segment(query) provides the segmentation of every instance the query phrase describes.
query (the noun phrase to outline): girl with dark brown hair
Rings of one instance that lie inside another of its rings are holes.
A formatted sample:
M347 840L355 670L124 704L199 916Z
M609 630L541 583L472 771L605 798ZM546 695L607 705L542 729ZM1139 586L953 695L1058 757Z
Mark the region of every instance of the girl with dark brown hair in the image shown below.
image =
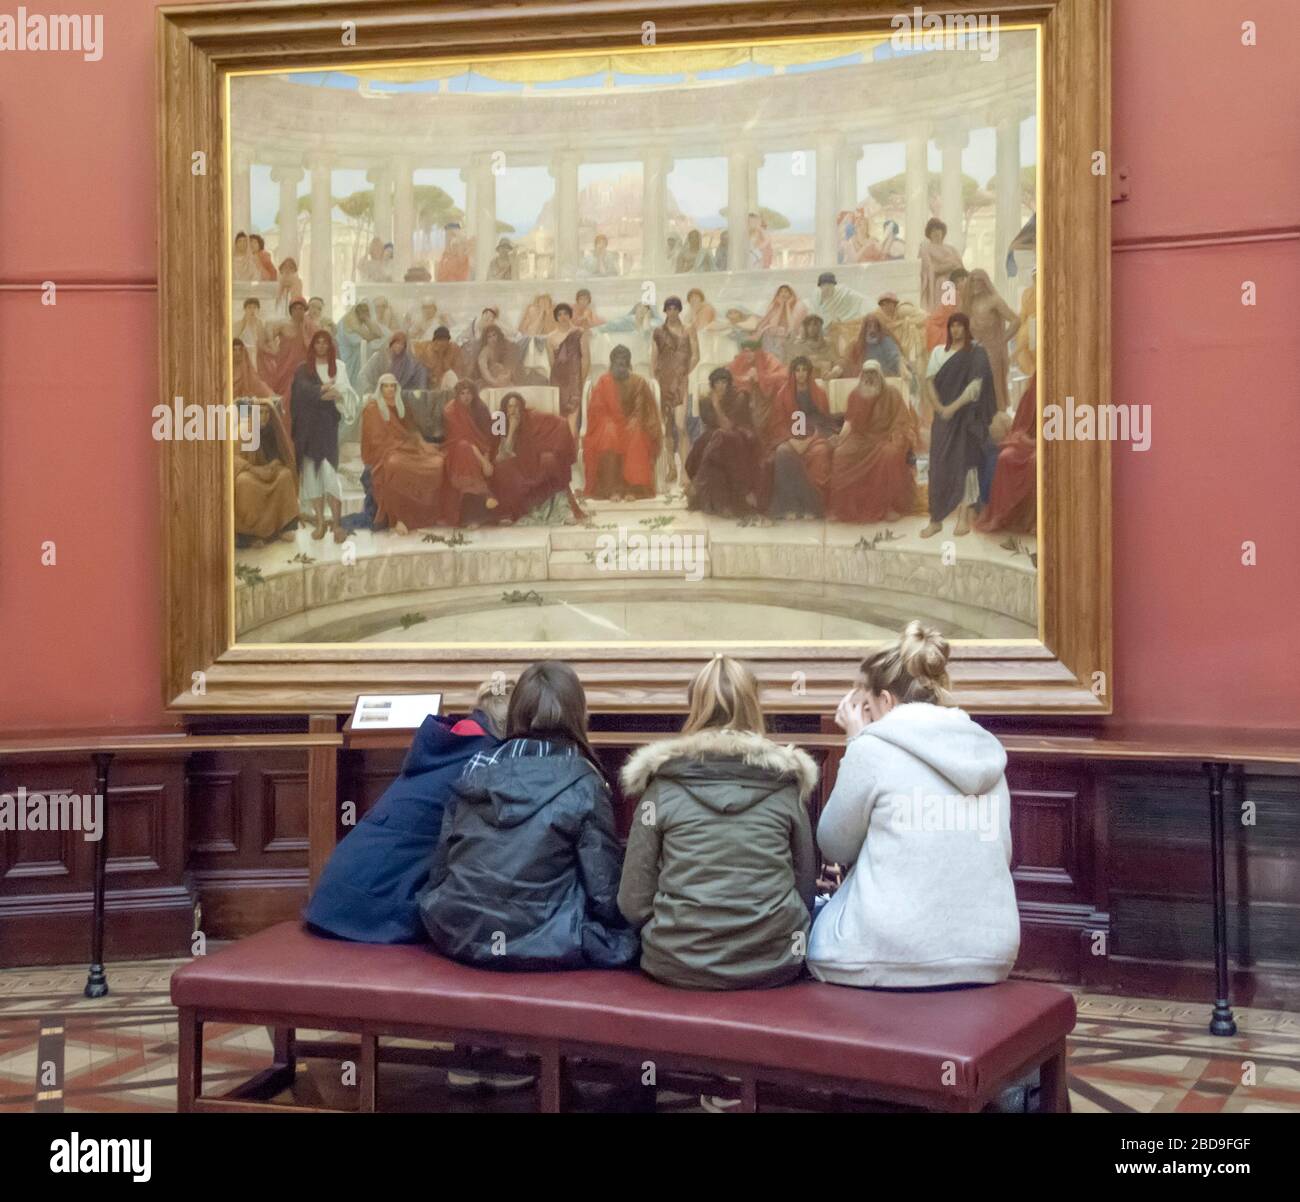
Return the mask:
M449 800L428 883L419 901L423 920L435 949L452 959L488 968L536 970L626 966L636 961L639 941L618 912L617 893L621 864L607 782L587 738L586 696L575 672L565 663L541 660L521 673L510 699L504 744L470 759Z

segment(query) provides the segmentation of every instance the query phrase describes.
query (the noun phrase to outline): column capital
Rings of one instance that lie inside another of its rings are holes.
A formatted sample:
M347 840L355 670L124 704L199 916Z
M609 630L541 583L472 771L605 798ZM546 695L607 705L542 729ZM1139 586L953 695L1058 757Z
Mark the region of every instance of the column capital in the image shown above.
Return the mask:
M333 156L324 150L316 150L308 153L305 159L306 166L315 174L320 171L326 171L331 169L333 164Z
M1014 102L1002 102L991 107L989 111L989 122L999 130L1014 128L1018 128L1025 115L1022 106Z
M965 122L953 120L946 123L935 133L935 140L942 151L960 151L966 147L969 136L968 129Z
M388 163L381 163L367 169L366 174L367 182L378 185L378 184L389 181L391 168Z
M283 184L288 183L296 184L302 180L304 173L304 167L297 165L289 165L285 164L272 166L271 177L274 182Z

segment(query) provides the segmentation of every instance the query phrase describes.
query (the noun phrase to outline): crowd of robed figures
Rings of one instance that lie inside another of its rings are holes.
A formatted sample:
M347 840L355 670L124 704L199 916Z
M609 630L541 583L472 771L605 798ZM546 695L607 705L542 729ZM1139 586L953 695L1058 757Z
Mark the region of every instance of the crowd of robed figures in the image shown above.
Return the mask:
M781 284L762 315L733 308L720 317L699 288L664 301L662 317L645 303L609 322L596 313L590 289L579 289L573 304L541 295L528 304L515 330L490 305L452 337L452 318L429 296L401 319L382 300L358 302L335 324L319 298L292 298L283 321L263 321L257 298L245 300L233 347L233 395L262 413L263 447L237 457L236 531L247 538L268 539L309 520L314 537L346 538L339 470L340 434L359 429L366 511L349 522L377 529L582 520L585 514L571 486L579 456L585 497L618 500L652 496L680 481L689 508L731 517L820 518L856 523L888 521L929 510L928 537L955 515L954 535L978 529L1032 531L1036 517L1034 357L1026 338L1034 287L1013 314L983 271L967 272L936 219L921 250L922 308L884 293L874 307L826 271L807 302ZM734 356L694 389L704 334L734 341ZM1012 339L1018 368L1031 379L1012 421L1007 414ZM558 413L539 412L517 388L547 382L558 397ZM591 336L597 330L615 341L607 368L592 379ZM837 378L856 381L840 413L832 411L827 387ZM928 455L929 485L918 485L916 464ZM496 389L500 411L490 412L479 392ZM546 352L540 369L525 352L540 344Z

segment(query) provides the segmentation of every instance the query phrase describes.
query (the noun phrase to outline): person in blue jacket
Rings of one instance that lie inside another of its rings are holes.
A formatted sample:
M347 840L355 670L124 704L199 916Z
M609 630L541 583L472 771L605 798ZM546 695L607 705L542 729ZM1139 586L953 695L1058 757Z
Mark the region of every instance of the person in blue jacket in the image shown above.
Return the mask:
M350 940L383 944L421 942L428 938L415 897L428 880L431 859L440 834L445 803L466 762L477 753L493 751L501 742L512 685L498 679L481 685L471 716L453 724L447 719L428 715L415 735L399 775L355 828L339 843L328 862L304 913L305 921L318 932Z

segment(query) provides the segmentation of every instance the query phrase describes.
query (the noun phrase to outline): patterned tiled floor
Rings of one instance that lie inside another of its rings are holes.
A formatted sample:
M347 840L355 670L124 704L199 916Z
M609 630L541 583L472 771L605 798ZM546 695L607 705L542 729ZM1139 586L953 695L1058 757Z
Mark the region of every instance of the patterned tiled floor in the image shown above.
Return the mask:
M169 977L179 960L110 964L110 996L94 1001L82 997L85 967L0 970L0 1111L167 1111L175 1105L177 1024L168 996ZM1239 1036L1229 1039L1210 1037L1206 1005L1076 993L1079 1017L1070 1048L1070 1091L1075 1112L1235 1112L1300 1111L1300 1013L1237 1009ZM487 1097L449 1093L439 1070L386 1064L381 1073L382 1108L397 1110L528 1110L533 1100L528 1092ZM218 1091L224 1080L233 1084L269 1064L270 1042L266 1028L210 1026L206 1029L205 1091ZM336 1062L313 1060L301 1068L293 1093L306 1104L349 1106ZM660 1110L698 1110L697 1098L660 1091Z

